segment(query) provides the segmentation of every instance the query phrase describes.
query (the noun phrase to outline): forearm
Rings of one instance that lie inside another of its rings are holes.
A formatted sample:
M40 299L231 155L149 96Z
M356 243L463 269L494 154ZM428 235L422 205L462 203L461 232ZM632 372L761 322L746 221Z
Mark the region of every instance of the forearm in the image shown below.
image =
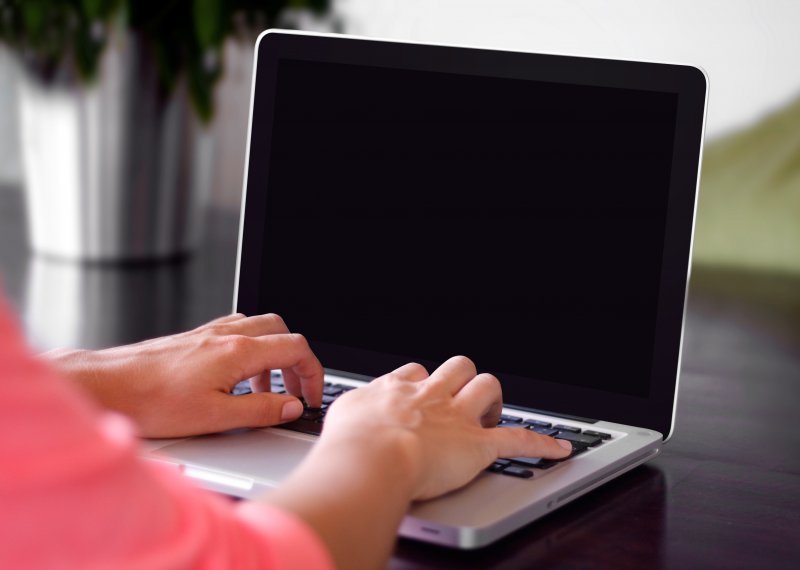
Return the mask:
M347 569L371 569L384 567L394 547L397 529L409 506L411 495L412 468L397 446L383 442L370 441L366 439L362 441L331 441L317 446L306 460L279 489L266 497L265 501L294 513L312 527L327 546L338 568Z
M103 357L104 351L70 349L57 349L39 355L46 361L55 368L61 377L66 379L102 408L120 412L132 417L132 410L127 409L126 403L125 392L116 384L114 367L109 360Z
M103 373L98 364L95 351L78 349L68 349L60 348L40 354L39 357L45 361L56 370L61 377L66 379L103 407L107 407L101 400L103 399L98 386L103 382Z

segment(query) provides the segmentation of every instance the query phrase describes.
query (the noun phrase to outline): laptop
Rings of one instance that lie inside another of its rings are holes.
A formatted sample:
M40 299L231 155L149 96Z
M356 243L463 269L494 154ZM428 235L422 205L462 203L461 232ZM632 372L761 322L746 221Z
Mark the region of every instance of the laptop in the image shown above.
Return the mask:
M465 549L485 546L656 456L673 431L684 314L707 93L706 74L691 66L396 42L346 36L269 30L258 37L233 310L246 314L279 313L293 331L304 333L326 370L325 405L284 426L149 443L153 457L171 463L208 488L244 498L256 497L278 484L301 461L324 428L325 411L342 394L413 360L432 370L452 355L464 354L501 381L505 407L498 429L528 429L573 441L575 452L564 461L509 457L492 464L465 487L439 498L413 504L398 531L405 537ZM273 391L283 390L280 374L273 374Z

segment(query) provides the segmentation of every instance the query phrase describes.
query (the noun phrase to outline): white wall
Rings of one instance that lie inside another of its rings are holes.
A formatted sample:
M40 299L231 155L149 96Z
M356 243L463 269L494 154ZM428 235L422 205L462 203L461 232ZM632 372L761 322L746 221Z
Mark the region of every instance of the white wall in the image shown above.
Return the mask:
M397 39L495 47L505 49L694 63L704 67L712 78L707 131L710 138L745 125L800 95L800 0L335 0L336 10L342 15L349 33ZM249 93L250 49L245 49L237 62L228 62L230 73L221 84L217 95L223 99L220 112L229 135L229 158L221 160L220 179L231 182L220 185L218 201L236 208L241 187L241 163ZM14 88L8 54L0 48L0 182L17 182L20 177Z
M800 95L800 0L403 0L338 0L339 9L345 15L349 33L409 40L484 46L504 49L690 63L702 66L710 76L711 85L707 133L712 137L745 125Z
M13 63L11 55L4 46L0 45L0 184L17 184L21 178L18 136L16 76L16 69Z

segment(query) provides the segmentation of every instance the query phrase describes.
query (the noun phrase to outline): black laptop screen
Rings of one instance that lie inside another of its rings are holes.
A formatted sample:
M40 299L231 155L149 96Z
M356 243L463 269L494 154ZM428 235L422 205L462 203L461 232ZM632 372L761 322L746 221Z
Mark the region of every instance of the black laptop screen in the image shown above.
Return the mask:
M413 359L432 368L454 354L464 354L501 379L507 400L535 401L532 385L567 385L646 398L650 387L678 98L675 93L335 63L279 59L277 66L270 155L249 159L269 161L258 311L280 313L292 329L307 335L325 367L374 376Z

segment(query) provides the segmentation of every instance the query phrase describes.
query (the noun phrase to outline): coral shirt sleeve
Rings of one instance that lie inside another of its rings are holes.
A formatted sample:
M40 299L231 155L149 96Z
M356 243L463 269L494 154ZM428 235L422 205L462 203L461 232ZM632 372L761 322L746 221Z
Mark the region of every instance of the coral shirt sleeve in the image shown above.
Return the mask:
M193 487L175 471L140 459L132 426L125 417L97 410L83 395L30 354L5 303L0 297L0 506L0 568L113 568L117 569L250 568L333 568L331 557L316 534L303 522L291 514L262 503L236 503Z

